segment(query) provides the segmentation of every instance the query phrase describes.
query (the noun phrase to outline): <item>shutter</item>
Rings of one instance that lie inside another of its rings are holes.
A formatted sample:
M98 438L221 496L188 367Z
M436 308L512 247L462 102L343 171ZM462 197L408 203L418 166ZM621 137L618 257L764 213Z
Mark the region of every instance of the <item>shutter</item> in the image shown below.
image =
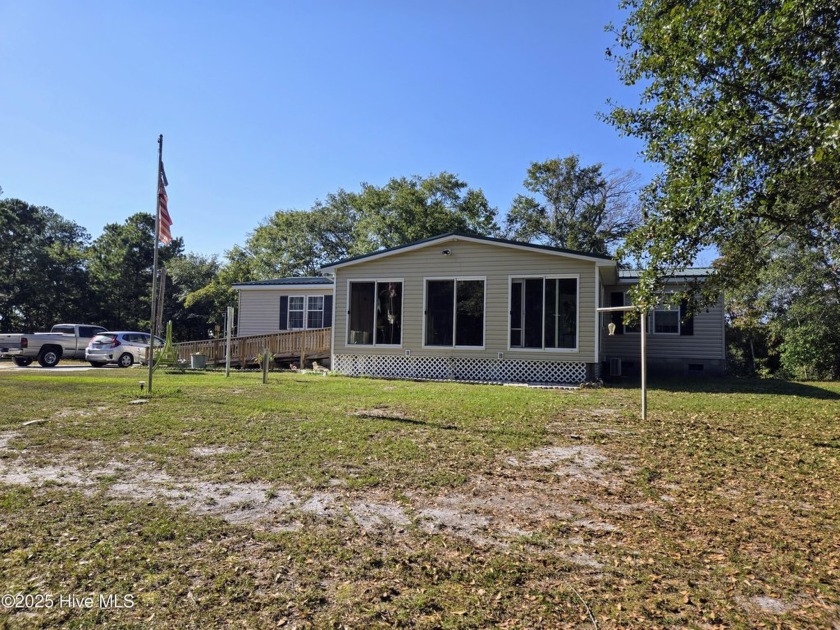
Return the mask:
M611 321L616 327L614 334L619 335L624 334L624 323L623 325L624 312L610 312ZM611 299L610 306L615 307L624 306L624 292L619 291L617 292L611 292L610 301Z
M323 325L325 327L332 327L333 295L324 295L324 302Z
M693 336L694 332L694 316L688 317L686 316L687 310L687 301L683 299L680 304L680 336Z
M280 311L279 326L279 330L288 330L288 296L280 296Z

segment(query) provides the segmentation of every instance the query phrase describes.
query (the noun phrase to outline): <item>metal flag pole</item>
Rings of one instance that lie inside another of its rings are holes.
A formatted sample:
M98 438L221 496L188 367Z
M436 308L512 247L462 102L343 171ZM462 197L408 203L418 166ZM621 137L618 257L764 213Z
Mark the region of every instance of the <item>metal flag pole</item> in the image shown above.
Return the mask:
M153 389L153 380L154 362L153 347L155 335L155 325L157 317L157 298L156 293L157 277L158 255L158 246L160 235L160 199L162 180L162 155L163 137L161 133L158 138L159 152L156 201L155 204L155 224L152 283L151 300L150 337L147 353L148 369L148 391L151 396Z

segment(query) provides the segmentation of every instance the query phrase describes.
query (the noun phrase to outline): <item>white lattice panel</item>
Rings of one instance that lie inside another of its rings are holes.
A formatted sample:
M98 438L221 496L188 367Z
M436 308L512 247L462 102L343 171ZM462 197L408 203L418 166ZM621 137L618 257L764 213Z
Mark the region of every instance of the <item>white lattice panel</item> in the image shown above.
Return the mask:
M580 383L586 380L586 363L580 362L539 361L480 359L482 358L355 355L336 355L333 370L352 376L367 376L432 380L455 380L485 382L550 383Z

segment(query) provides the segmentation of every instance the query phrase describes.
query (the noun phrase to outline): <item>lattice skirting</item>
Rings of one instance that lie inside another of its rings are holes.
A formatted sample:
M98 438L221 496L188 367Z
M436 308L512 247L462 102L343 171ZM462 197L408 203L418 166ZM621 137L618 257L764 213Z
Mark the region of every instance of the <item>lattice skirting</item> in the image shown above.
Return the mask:
M586 362L539 361L450 357L344 355L335 355L333 367L335 371L352 376L368 376L430 380L453 380L483 382L546 383L580 383L587 380Z

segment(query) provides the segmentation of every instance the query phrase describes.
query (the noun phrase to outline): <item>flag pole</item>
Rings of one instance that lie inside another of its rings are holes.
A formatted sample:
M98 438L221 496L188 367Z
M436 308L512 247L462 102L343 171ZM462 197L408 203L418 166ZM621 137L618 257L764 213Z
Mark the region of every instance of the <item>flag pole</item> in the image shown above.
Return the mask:
M157 277L158 255L158 246L160 235L160 190L162 183L162 155L163 137L161 133L158 139L159 151L158 170L155 212L155 224L152 283L151 294L151 309L149 346L147 351L148 371L148 391L151 396L153 388L154 354L153 356L155 332L155 325L157 318L157 298L156 293Z

